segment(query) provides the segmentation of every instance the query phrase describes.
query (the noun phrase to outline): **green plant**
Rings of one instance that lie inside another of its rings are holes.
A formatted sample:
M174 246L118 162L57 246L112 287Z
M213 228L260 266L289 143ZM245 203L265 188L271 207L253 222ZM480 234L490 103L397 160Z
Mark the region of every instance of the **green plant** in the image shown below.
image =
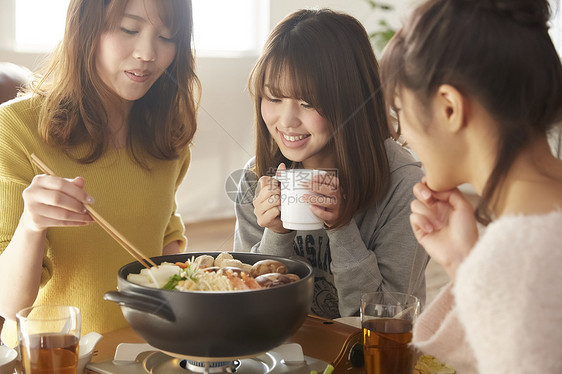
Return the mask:
M383 18L378 21L376 29L372 31L368 34L371 41L376 50L380 52L397 31L392 28L384 18ZM364 0L371 8L372 12L385 13L394 11L394 7L392 5L378 1L372 0ZM379 18L383 15L379 14Z

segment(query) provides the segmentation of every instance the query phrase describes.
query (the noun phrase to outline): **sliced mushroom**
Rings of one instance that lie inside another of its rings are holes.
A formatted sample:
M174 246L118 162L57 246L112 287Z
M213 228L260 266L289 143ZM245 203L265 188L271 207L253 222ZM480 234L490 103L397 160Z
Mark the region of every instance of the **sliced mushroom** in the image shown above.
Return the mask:
M285 274L277 273L270 273L264 274L259 276L255 278L256 282L263 288L269 288L281 285L288 284L292 282L291 278Z
M279 261L275 260L262 260L255 263L251 268L250 275L256 278L261 275L271 273L277 273L284 274L288 273L288 269L284 264Z

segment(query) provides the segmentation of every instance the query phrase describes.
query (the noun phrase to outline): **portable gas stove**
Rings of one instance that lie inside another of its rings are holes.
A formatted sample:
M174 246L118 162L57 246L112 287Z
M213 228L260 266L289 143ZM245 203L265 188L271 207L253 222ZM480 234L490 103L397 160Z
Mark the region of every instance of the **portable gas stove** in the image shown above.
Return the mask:
M175 357L172 353L162 352L147 344L138 344L122 343L118 345L112 360L89 363L86 368L88 373L111 374L130 374L151 373L156 374L163 373L167 374L212 373L238 373L242 374L265 373L297 373L308 374L312 371L322 373L330 363L335 368L334 373L363 374L362 333L360 329L335 321L309 315L296 334L291 337L287 343L267 352L251 357L242 358L238 360L218 361L214 359L196 361L193 357Z
M152 373L156 374L163 373L167 374L212 373L238 373L243 374L266 373L297 373L308 374L312 371L323 372L328 365L325 361L305 356L300 345L296 343L289 343L263 354L254 357L231 361L212 361L200 362L177 357L173 357L144 344L127 344L128 348L134 350L137 345L139 353L133 358L130 351L124 354L120 354L119 346L113 360L87 364L87 368L93 372L103 374L129 374Z

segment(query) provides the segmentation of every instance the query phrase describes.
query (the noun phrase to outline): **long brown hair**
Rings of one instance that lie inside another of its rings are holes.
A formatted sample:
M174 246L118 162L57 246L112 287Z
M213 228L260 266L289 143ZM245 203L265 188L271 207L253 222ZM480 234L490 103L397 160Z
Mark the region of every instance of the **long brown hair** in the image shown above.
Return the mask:
M260 176L265 175L282 162L291 167L293 163L282 155L276 143L271 136L261 115L261 101L264 96L265 74L269 77L268 86L275 97L289 97L304 100L329 121L333 137L326 146L332 148L335 154L341 189L345 197L342 203L342 213L334 228L346 224L358 210L367 208L375 204L385 195L389 187L390 172L384 142L390 135L385 112L385 103L381 89L377 62L364 27L352 16L326 9L298 10L289 15L277 25L268 38L261 55L250 76L249 88L255 100L256 128L256 173ZM287 74L291 80L291 92L280 92L282 76Z
M84 163L90 163L100 158L109 145L108 119L102 103L114 96L96 73L95 56L98 41L102 32L118 26L128 0L71 0L68 10L64 37L54 52L40 79L34 85L33 92L45 97L40 113L39 130L45 141L60 148L70 156ZM165 23L170 27L176 47L176 57L168 68L143 97L134 103L128 119L127 147L136 161L144 167L148 167L144 155L148 154L158 159L176 159L191 141L196 130L196 111L200 85L194 70L195 63L192 47L192 11L191 0L160 0L155 2L159 7ZM85 143L91 146L87 154L76 155L72 153L74 146Z
M498 148L495 166L483 190L481 202L476 210L477 219L484 224L491 222L491 210L495 193L499 190L517 154L537 136L545 134L562 117L562 69L559 57L549 36L547 23L550 17L548 0L429 0L412 13L410 21L394 37L384 51L381 66L381 72L386 99L392 106L398 91L402 87L412 90L422 104L426 104L442 84L452 85L462 93L478 100L494 118L498 124ZM425 113L419 113L426 127L431 125Z

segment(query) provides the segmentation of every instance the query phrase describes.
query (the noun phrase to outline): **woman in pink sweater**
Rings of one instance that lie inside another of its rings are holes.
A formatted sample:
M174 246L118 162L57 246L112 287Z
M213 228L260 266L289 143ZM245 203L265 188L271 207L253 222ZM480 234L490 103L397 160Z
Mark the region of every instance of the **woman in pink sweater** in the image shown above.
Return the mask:
M426 169L426 177L413 188L417 199L411 205L411 225L418 240L430 255L446 269L452 281L424 311L415 326L413 342L422 352L433 355L461 373L562 373L562 162L553 155L547 141L547 133L562 117L562 69L559 57L548 34L549 6L546 0L431 0L419 6L388 46L382 60L383 87L402 134L421 159ZM476 212L456 187L469 182L482 198ZM486 226L479 237L477 221Z

